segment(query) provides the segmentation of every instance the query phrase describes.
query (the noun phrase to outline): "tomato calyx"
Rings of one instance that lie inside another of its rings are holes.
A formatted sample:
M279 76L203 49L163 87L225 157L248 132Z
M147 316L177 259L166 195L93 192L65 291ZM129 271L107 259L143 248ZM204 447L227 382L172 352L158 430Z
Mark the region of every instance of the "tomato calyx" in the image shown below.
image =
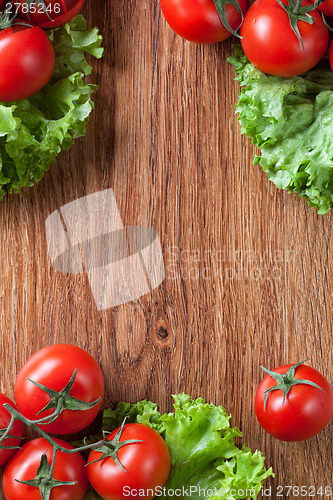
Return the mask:
M102 443L92 449L95 451L101 452L102 454L99 458L86 464L89 465L101 461L106 458L111 457L120 468L126 472L128 472L121 463L118 458L118 453L119 449L130 444L139 443L144 441L135 439L127 440L120 442L120 440L127 417L126 416L122 423L120 428L112 440L107 439L107 436L112 433L103 430L103 439Z
M60 481L55 479L52 474L52 470L48 462L46 453L43 453L41 457L40 464L37 471L35 478L28 480L20 480L16 479L17 482L25 484L29 486L35 487L39 489L41 496L41 500L49 500L50 498L52 488L59 486L70 486L76 484L76 482L70 481Z
M302 6L302 0L288 0L288 4L286 5L280 0L276 0L280 6L284 9L288 16L291 27L301 44L304 50L304 44L298 28L298 22L303 21L311 25L315 22L315 18L308 13L314 10L326 0L315 0L313 4L309 5Z
M264 392L264 410L265 412L268 396L272 391L281 390L283 391L283 400L282 404L284 404L287 396L289 392L293 386L302 384L306 385L310 385L317 388L321 390L325 393L324 389L323 389L318 385L311 380L299 379L295 378L295 372L296 368L308 360L305 360L293 365L289 368L285 374L281 374L267 369L262 366L261 367L264 371L270 375L277 383L277 384Z
M77 373L77 369L75 369L72 376L66 386L60 391L56 391L28 378L29 381L49 395L50 399L46 406L39 411L36 415L39 415L45 411L50 409L54 409L54 411L46 422L42 422L48 424L54 422L63 410L88 410L92 408L100 402L102 398L99 398L92 402L88 402L80 400L70 395L70 392L74 384Z
M230 33L239 38L243 38L237 33L237 31L240 27L243 21L244 16L241 8L237 0L213 0L220 19L223 25ZM240 15L241 17L241 21L239 25L236 29L237 30L233 30L229 23L227 15L226 8L227 4L230 4L235 7L237 11Z
M16 18L18 14L18 12L14 13L11 17L11 10L12 6L11 2L6 4L4 10L0 15L0 30L4 30L13 26L21 25L29 27L33 27L32 23L28 23L24 20L16 21Z

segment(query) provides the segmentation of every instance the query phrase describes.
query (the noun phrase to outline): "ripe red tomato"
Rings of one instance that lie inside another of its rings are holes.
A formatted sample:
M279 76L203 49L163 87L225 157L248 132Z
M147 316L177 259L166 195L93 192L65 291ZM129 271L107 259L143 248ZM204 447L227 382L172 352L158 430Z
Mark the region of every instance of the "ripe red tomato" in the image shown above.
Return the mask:
M88 426L96 417L102 404L104 393L104 378L100 367L94 358L88 353L79 347L67 344L56 344L45 347L34 354L24 365L19 372L15 384L15 398L18 409L23 415L32 420L45 417L54 412L54 407L41 412L50 402L51 396L35 385L32 380L55 391L62 391L68 384L76 368L77 373L69 395L85 402L92 402L102 398L96 405L89 409L64 409L54 422L42 425L43 430L57 434L69 434L77 432Z
M35 500L40 500L41 496L40 489L36 486L29 484L20 483L17 481L30 481L36 478L42 455L46 452L47 460L50 467L53 454L52 446L43 438L38 438L24 444L21 448L12 458L5 467L3 477L3 490L6 500L20 500L24 499ZM53 476L58 481L67 481L77 483L72 485L58 485L51 489L50 500L83 500L88 486L88 482L85 461L80 453L69 454L61 451L57 451ZM74 448L68 443L59 439L54 440L68 450Z
M281 440L288 441L301 441L311 438L323 429L333 416L333 391L327 379L316 370L303 364L293 365L288 364L271 371L275 374L286 374L294 365L295 369L295 380L304 380L313 382L323 389L300 383L291 387L283 403L283 390L278 389L268 393L265 410L265 392L278 384L270 374L265 377L257 389L255 400L255 411L260 425L271 435ZM286 376L289 380L293 378L290 373ZM283 380L287 383L285 376Z
M301 74L309 70L319 62L328 47L329 39L328 30L324 24L320 14L315 10L308 13L316 20L312 25L300 20L297 25L304 44L304 49L291 27L288 15L276 0L256 0L251 6L245 15L240 34L243 38L241 42L245 54L252 64L265 73L280 76L293 76ZM311 5L307 0L303 0L302 6ZM288 5L288 0L282 0L283 4Z
M19 12L21 16L28 20L31 20L34 24L44 28L54 28L62 25L68 22L80 12L85 0L44 0L46 13L40 3L35 1L30 4L25 0L18 0L16 3L21 5Z
M325 0L324 2L317 7L317 9L325 15L328 16L333 16L333 0ZM314 3L314 1L311 1L311 3Z
M15 405L8 397L1 393L0 394L0 429L5 430L8 426L11 420L11 416L7 409L2 405L7 404L16 409ZM17 450L11 449L0 448L0 467L4 465L11 457ZM14 424L10 432L10 435L14 436L23 437L23 425L21 421L15 420ZM21 439L9 438L5 438L1 444L5 446L19 446ZM0 432L0 436L4 433Z
M15 25L11 27L0 31L0 58L1 62L0 71L0 101L9 102L20 100L31 96L44 87L51 77L54 69L55 61L55 55L52 43L42 29L38 27Z
M126 470L124 470L109 456L95 463L90 463L102 456L102 452L92 450L89 456L87 466L89 482L99 495L105 500L119 500L140 496L138 490L154 490L158 487L163 487L168 478L170 470L170 457L166 443L159 434L148 426L134 423L125 425L120 438L120 442L133 439L142 440L142 442L127 444L120 448L117 454L117 458ZM112 440L120 429L116 429L113 433L108 436L108 440ZM150 500L156 496L151 494L144 495L145 500Z
M160 0L161 8L165 18L172 29L180 36L190 41L203 44L208 44L220 42L232 34L223 26L217 11L213 0ZM235 31L241 23L241 17L234 6L227 4L226 11L229 24ZM246 0L239 0L239 4L244 15L246 9Z
M332 41L329 48L329 60L332 71L333 71L333 41Z

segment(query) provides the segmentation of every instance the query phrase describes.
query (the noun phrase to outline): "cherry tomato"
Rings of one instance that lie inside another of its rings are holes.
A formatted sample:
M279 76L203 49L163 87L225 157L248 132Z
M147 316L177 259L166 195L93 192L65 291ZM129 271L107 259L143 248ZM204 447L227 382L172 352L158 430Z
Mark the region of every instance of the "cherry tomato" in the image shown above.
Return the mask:
M329 48L329 60L332 71L333 71L333 41L332 41Z
M213 0L160 0L161 8L165 18L172 29L180 36L190 41L203 44L208 44L220 42L232 34L223 26L217 11ZM229 24L235 31L241 23L241 17L236 8L230 4L227 4L226 11ZM239 4L243 13L246 11L246 0L239 0Z
M119 442L134 439L143 441L141 442L126 444L118 450L117 457L123 467L117 464L111 456L94 463L90 463L102 456L102 452L92 450L89 456L87 466L89 482L99 495L105 500L120 500L140 495L138 490L154 490L158 487L163 487L167 480L170 470L170 457L166 443L156 431L147 426L137 423L124 425ZM108 440L112 440L120 429L116 429L113 433L108 436ZM150 500L156 496L148 493L144 496L145 500Z
M21 16L28 20L31 20L34 24L44 28L54 28L62 25L68 22L80 12L85 0L44 0L45 6L45 11L41 4L35 1L29 5L26 0L18 0L16 3L21 5L19 12Z
M3 434L2 429L4 432L7 428L11 420L11 416L7 409L2 405L7 404L16 409L15 405L8 397L1 393L0 394L0 436ZM17 450L11 449L0 448L0 467L4 465L11 457ZM23 425L21 421L15 420L13 427L10 431L10 435L14 436L23 437ZM7 438L0 443L5 446L19 446L21 439Z
M302 364L292 365L288 364L275 369L270 373L284 375L285 383L292 380L296 381L297 385L293 385L290 389L286 385L287 394L284 402L284 394L282 389L274 390L268 393L265 406L265 391L277 386L277 382L270 374L265 377L257 389L255 400L255 412L261 426L270 434L278 439L286 441L301 441L311 438L323 429L333 416L333 391L326 378L313 368ZM297 382L298 380L311 381L321 388ZM294 366L294 378L289 372Z
M19 371L15 384L15 399L19 410L23 415L32 420L45 417L54 412L54 407L37 414L49 404L51 396L41 388L36 386L33 382L40 384L54 391L61 391L67 387L76 368L77 372L69 396L85 402L94 402L100 398L99 402L89 409L64 409L53 423L42 425L43 430L57 434L69 434L77 432L88 426L96 417L102 404L104 393L104 378L100 367L94 358L88 353L79 347L67 344L56 344L45 347L34 354Z
M38 27L15 25L0 32L0 101L9 102L20 100L29 97L46 85L52 75L55 63L55 55L52 43L42 29Z
M40 500L41 496L40 489L35 485L21 483L17 481L30 481L36 478L42 455L46 453L48 466L50 466L52 461L53 451L52 446L43 438L38 438L24 444L21 448L12 458L5 467L3 477L3 490L6 500ZM57 451L53 478L58 481L69 482L74 482L77 484L69 485L58 485L51 489L50 500L83 500L88 486L87 474L84 460L81 454L77 452L72 454L61 451ZM69 443L59 439L54 440L66 449L74 449Z
M256 0L251 6L247 12L240 30L241 42L245 54L252 64L265 73L280 76L293 76L301 74L309 70L319 62L328 47L329 39L329 34L320 15L315 9L309 13L315 20L312 25L304 21L299 21L297 25L304 44L304 48L291 27L288 15L276 0ZM311 5L307 0L303 0L302 6ZM282 0L283 4L288 5L288 0Z

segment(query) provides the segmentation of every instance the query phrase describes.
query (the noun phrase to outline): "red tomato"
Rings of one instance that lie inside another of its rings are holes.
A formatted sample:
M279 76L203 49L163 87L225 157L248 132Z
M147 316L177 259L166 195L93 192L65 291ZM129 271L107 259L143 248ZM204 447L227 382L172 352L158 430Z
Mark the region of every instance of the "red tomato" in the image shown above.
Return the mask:
M223 26L217 11L213 0L160 0L161 8L165 18L169 25L177 34L186 39L193 42L205 44L216 43L226 39L232 34ZM226 11L229 24L235 31L241 23L241 17L234 6L227 4ZM246 11L246 0L239 0L239 4L243 13Z
M293 385L287 394L284 403L283 401L284 395L282 390L278 389L268 393L265 411L264 408L265 391L267 391L278 384L271 375L267 375L260 384L257 390L255 400L255 409L258 420L261 426L271 435L281 440L288 441L300 441L308 439L312 437L322 430L328 423L333 415L333 391L327 379L316 370L306 365L301 364L295 367L295 380L301 379L313 382L324 390L305 384L301 384ZM285 365L273 370L273 373L284 374L294 365Z
M91 355L79 347L67 344L56 344L45 347L34 354L19 371L15 384L15 399L19 410L23 415L32 420L45 417L53 413L54 408L43 411L37 415L50 402L51 396L30 381L34 381L55 391L62 391L68 384L76 368L77 373L69 395L85 402L92 402L102 398L93 408L81 410L74 410L64 409L54 422L42 425L43 430L57 434L68 434L77 432L88 426L96 417L102 404L104 393L104 378L100 367Z
M126 471L117 464L111 456L94 463L89 463L101 457L103 453L94 450L90 453L87 466L89 482L99 495L105 500L119 500L139 495L138 490L154 490L158 487L163 487L168 478L170 470L170 457L166 443L159 434L148 426L134 423L125 425L120 438L120 442L132 439L142 440L142 442L127 444L120 448L117 454L118 459ZM108 440L112 440L120 429L116 429L113 433L108 436ZM151 494L144 495L145 500L149 500L157 496Z
M38 27L31 27L17 25L0 31L0 101L9 102L20 100L29 97L46 85L52 75L55 63L55 55L52 43L42 29Z
M322 4L317 7L317 11L318 10L327 16L333 16L333 0L325 0ZM312 0L311 3L314 3Z
M17 0L16 4L21 4L19 11L20 15L26 19L43 28L54 28L62 25L68 22L80 12L85 0L44 0L46 13L40 3L36 2L32 2L29 7L27 0Z
M333 71L333 40L330 45L329 52L329 60L332 71Z
M41 496L40 489L36 486L20 483L17 481L29 481L35 479L41 460L42 455L46 453L48 465L51 465L53 450L51 445L43 438L37 438L23 445L21 450L17 452L5 467L3 477L3 490L6 500L20 500L24 499L35 500L40 500ZM50 500L83 500L88 486L88 482L85 462L81 454L77 452L72 454L60 451L57 451L53 476L58 481L68 481L77 483L72 485L58 485L51 489ZM74 448L68 443L59 439L54 440L68 450Z
M240 32L242 38L241 43L245 54L253 65L265 73L281 76L292 76L301 74L309 70L319 62L328 47L329 39L329 33L323 22L320 14L315 10L308 13L316 19L312 25L300 20L297 25L304 44L304 49L290 26L289 17L285 11L276 0L256 0L247 11ZM303 0L302 6L311 5L307 0ZM284 4L288 4L287 0L282 0Z
M3 407L5 403L16 409L15 404L7 397L0 392L0 430L5 430L8 426L11 420L11 416L7 409ZM4 465L11 457L17 450L11 449L0 448L0 467ZM10 432L10 435L21 437L23 436L23 425L21 421L16 420ZM3 440L1 444L5 446L19 446L21 439L8 438ZM3 434L0 432L0 436Z

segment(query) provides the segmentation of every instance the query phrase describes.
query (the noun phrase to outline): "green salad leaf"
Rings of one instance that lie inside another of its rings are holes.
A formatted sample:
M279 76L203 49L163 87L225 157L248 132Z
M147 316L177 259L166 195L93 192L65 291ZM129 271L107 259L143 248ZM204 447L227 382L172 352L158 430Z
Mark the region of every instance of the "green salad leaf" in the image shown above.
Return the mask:
M103 429L110 432L120 425L126 415L128 422L142 423L155 429L165 440L169 450L171 459L171 470L169 478L162 493L157 497L168 499L189 497L193 500L204 498L211 500L255 499L260 491L264 480L272 474L272 469L266 470L264 466L264 458L258 450L252 453L250 449L244 446L240 449L235 443L235 438L242 436L238 428L231 428L229 423L230 417L222 406L207 403L201 398L194 400L185 394L174 395L174 413L160 414L155 404L145 400L133 405L126 403L120 403L115 410L104 410ZM86 498L90 500L99 498L94 492L90 491Z
M235 66L236 77L242 87L236 107L241 129L261 151L261 155L255 158L254 165L259 163L270 179L277 187L297 194L308 201L308 205L317 208L320 215L329 211L333 204L333 74L326 58L312 70L300 76L290 77L278 77L265 74L253 66L246 57L239 43L235 47L235 55L227 59Z
M100 59L103 52L101 45L102 38L98 33L97 27L88 31L86 22L82 15L79 15L69 23L47 32L54 46L56 57L54 72L50 81L39 92L27 99L11 103L0 103L0 200L7 193L17 192L22 186L31 186L41 179L62 149L67 150L73 143L75 139L85 134L85 126L93 107L93 103L90 98L92 93L97 87L84 81L84 76L91 74L91 67L85 59L85 52Z

